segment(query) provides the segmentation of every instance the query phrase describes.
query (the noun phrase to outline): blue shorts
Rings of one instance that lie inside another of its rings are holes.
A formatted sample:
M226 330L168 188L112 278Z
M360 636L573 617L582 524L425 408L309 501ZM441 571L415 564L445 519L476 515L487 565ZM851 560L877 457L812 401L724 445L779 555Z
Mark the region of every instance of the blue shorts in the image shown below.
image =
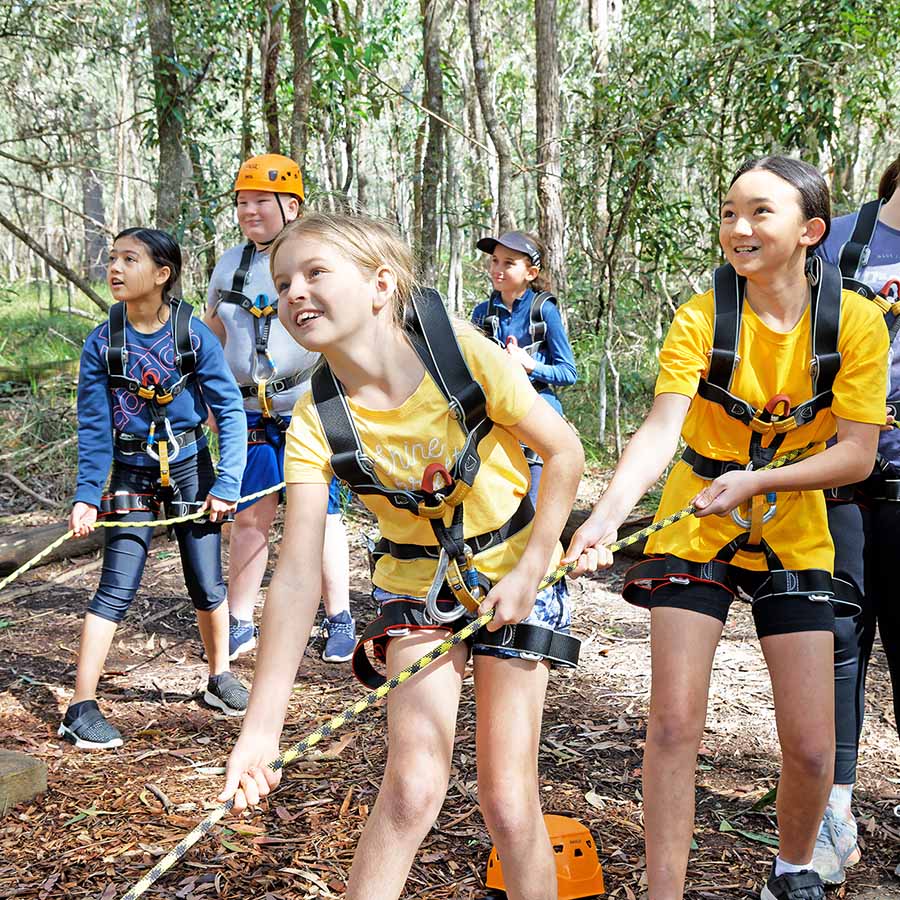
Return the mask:
M532 611L521 623L545 628L564 633L570 632L572 618L571 613L571 604L564 578L538 593ZM511 650L479 643L477 632L471 640L471 650L474 655L487 655L502 658L517 658L533 660L542 658L532 654L517 650ZM378 605L380 616L382 604L400 598L417 599L423 602L423 598L413 598L408 595L397 594L375 587L373 591L373 597ZM474 617L467 614L467 621Z
M285 432L277 425L270 421L265 424L266 442L248 443L247 458L241 485L241 496L246 496L272 487L284 481ZM340 491L340 483L336 478L332 478L329 487L327 514L340 514L342 510ZM259 428L263 421L261 413L247 413L248 428ZM237 510L239 512L257 502L254 500L238 505ZM285 427L290 421L290 415L283 417ZM283 500L284 490L279 495Z

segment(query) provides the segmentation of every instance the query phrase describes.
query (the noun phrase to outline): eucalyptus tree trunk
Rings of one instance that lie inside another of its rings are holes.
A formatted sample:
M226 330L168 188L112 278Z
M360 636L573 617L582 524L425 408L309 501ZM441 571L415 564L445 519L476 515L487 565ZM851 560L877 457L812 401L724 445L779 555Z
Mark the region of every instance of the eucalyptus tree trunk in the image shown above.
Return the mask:
M289 29L293 54L293 101L291 119L290 156L300 166L301 172L305 172L309 132L308 119L312 82L309 55L309 39L306 23L307 0L290 0Z
M536 52L535 56L539 232L548 248L550 273L556 290L564 295L567 288L564 239L564 220L561 195L560 122L559 65L557 35L557 0L534 0Z
M252 41L247 42L242 82L241 103L241 163L249 158L252 153L251 95L252 89L253 56L254 50Z
M433 116L428 117L428 137L422 165L422 223L420 253L423 280L427 286L435 282L440 221L438 209L443 158L444 127L441 121ZM439 0L421 0L425 78L424 107L439 117L444 117L443 84L440 55L441 51L441 5Z
M278 0L263 0L263 19L260 40L260 57L263 102L263 117L266 129L268 153L281 154L281 148L277 98L277 68L283 30L283 21L281 15L282 3Z
M497 203L499 230L503 232L516 229L511 204L512 151L510 143L496 115L493 93L486 58L486 53L481 24L481 0L467 0L469 34L471 46L475 86L483 118L498 157L499 170Z
M86 105L84 113L84 159L90 165L83 170L81 182L82 190L82 210L84 214L84 247L83 270L86 278L90 281L99 281L105 277L105 265L104 261L107 244L107 236L103 227L106 223L103 189L102 183L94 167L100 167L100 159L96 128L97 124L97 107L90 100Z
M156 196L156 221L159 228L174 229L180 220L184 153L183 144L183 130L184 112L178 75L174 62L176 58L169 0L144 0L152 59L159 154Z

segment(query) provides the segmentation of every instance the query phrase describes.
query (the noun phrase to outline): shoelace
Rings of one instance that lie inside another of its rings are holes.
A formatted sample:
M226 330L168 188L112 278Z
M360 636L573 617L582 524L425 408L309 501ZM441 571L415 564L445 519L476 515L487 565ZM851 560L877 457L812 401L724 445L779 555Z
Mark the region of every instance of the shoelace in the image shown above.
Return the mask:
M335 621L330 619L326 619L326 629L329 637L336 633L343 634L350 638L354 638L354 624L352 621L348 622Z

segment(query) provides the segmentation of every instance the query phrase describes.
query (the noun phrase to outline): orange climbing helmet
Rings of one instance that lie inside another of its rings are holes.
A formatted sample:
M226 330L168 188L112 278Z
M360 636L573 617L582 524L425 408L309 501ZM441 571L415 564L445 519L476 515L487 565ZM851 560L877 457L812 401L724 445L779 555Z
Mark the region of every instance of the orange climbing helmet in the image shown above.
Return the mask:
M557 815L544 815L544 821L554 850L557 869L558 891L558 900L578 900L605 893L604 880L595 842L588 828L574 819ZM505 891L505 884L500 860L496 848L492 848L487 865L486 887L496 890Z
M303 203L304 193L302 175L298 164L290 158L277 154L266 154L249 158L241 165L233 190L236 193L242 190L252 190L294 195Z

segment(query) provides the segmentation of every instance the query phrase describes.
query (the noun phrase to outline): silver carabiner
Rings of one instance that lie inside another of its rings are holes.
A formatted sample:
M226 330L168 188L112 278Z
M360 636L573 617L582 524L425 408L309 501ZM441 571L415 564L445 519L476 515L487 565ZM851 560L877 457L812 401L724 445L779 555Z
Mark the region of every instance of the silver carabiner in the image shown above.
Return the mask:
M166 435L165 440L171 449L168 458L169 462L174 461L177 457L181 448L174 433L169 419L164 417ZM159 461L159 455L153 448L155 432L155 422L152 422L150 428L148 439L146 442L146 454L156 461Z
M425 608L425 619L428 624L447 624L457 620L466 613L465 607L458 603L451 610L443 610L438 607L438 595L445 580L449 565L449 558L445 550L441 549L435 576L426 597Z
M751 519L742 517L737 506L731 512L731 516L735 523L748 531L751 527ZM777 502L770 504L763 516L762 521L763 524L767 523L776 515L777 509Z
M276 378L278 370L274 360L267 349L263 354L270 370L268 375L263 379L259 378L260 362L260 358L261 354L257 351L254 352L251 373L251 379L254 384L258 384L262 380L270 381Z

